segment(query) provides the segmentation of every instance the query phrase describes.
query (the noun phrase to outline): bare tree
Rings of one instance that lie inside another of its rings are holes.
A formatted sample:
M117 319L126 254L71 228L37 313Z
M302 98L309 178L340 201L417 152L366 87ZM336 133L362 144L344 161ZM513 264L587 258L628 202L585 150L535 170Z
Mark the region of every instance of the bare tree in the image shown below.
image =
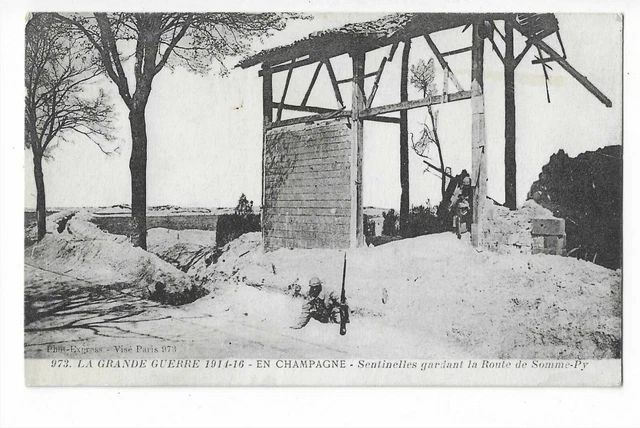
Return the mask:
M92 93L87 85L101 73L98 63L87 54L80 40L68 31L63 25L46 14L35 14L26 24L25 55L25 146L32 150L37 198L36 208L37 230L37 240L42 239L46 233L46 201L42 161L51 157L51 151L61 141L67 141L72 134L82 135L94 142L103 152L108 153L104 145L114 139L111 134L110 119L112 108L104 92Z
M434 59L430 58L426 64L422 59L416 64L411 66L411 82L414 87L422 92L424 98L434 96L436 92L436 88L434 83L435 77L435 68Z
M431 128L425 123L420 137L418 141L412 140L412 147L415 153L422 157L427 158L429 145L433 144L437 147L440 164L441 182L441 191L442 197L444 200L446 189L446 181L445 168L441 146L438 135L437 128L438 113L434 112L431 105L427 106L431 124ZM436 88L434 83L435 75L435 70L434 59L430 58L426 64L422 59L415 65L411 66L411 82L413 86L422 91L425 99L436 95Z
M91 43L94 50L99 54L108 76L115 84L121 97L128 109L132 140L132 151L129 165L131 174L132 206L131 238L134 244L146 249L146 201L147 137L145 112L154 78L163 68L180 66L197 73L206 73L216 62L226 72L223 61L226 57L247 53L252 40L270 35L270 30L282 30L289 18L300 18L298 14L269 13L255 14L228 13L96 13L92 14L55 14L60 20L70 24ZM125 64L131 58L133 62L133 80L125 71Z

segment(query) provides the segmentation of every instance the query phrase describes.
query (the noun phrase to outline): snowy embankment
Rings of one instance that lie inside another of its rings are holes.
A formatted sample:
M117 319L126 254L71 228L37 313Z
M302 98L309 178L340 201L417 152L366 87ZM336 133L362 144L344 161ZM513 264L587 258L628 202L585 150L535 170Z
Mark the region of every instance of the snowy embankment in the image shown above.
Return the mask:
M620 316L620 273L583 261L559 256L515 254L503 255L487 252L476 252L466 239L457 240L453 234L443 233L398 241L379 247L347 250L346 290L354 319L374 319L397 332L437 346L446 343L461 356L480 358L618 358L621 333ZM309 278L319 275L328 290L340 293L344 250L297 250L283 249L264 253L259 232L244 235L227 246L216 263L207 266L204 260L196 263L188 272L192 276L212 282L236 283L236 288L246 285L263 290L291 294L296 283L306 292Z
M148 251L154 254L184 272L187 272L191 266L201 260L206 260L210 265L216 246L216 232L212 231L192 230L174 230L163 228L148 229L147 236Z
M247 339L244 345L260 353L263 345L277 350L284 339L296 342L308 341L319 349L373 357L394 355L409 358L441 357L498 358L619 358L621 334L621 273L588 262L559 256L478 252L468 243L468 234L460 241L452 234L446 233L396 241L379 247L347 250L346 292L352 313L348 341L336 342L337 329L311 322L304 330L289 330L299 313L302 300L293 296L297 285L306 293L309 278L319 276L329 291L340 292L344 251L323 249L281 249L271 252L264 252L259 233L245 234L217 251L214 232L151 229L148 236L149 252L133 247L126 238L103 232L90 222L91 212L67 212L55 213L47 218L49 232L43 240L25 250L25 263L58 273L100 284L127 283L146 295L159 282L167 286L167 292L182 292L200 283L212 291L212 295L182 308L192 315L202 316L202 329L213 328ZM518 215L495 216L496 221L517 221Z
M89 211L63 211L47 217L47 235L39 242L25 249L25 260L26 264L87 281L91 283L109 285L119 283L131 284L140 294L147 295L154 292L158 283L164 284L166 293L182 293L193 288L194 284L191 277L153 254L133 246L126 237L105 233L89 221L92 215Z

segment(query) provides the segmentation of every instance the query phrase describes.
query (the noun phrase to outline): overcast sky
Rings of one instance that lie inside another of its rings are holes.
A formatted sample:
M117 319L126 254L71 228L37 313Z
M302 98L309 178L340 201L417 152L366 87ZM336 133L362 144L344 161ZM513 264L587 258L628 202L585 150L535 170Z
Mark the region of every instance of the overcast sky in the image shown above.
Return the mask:
M258 204L261 197L262 85L257 66L246 70L234 69L225 78L213 72L203 77L183 70L164 70L156 77L147 111L148 138L148 205L167 204L204 207L233 206L242 192ZM540 66L530 64L536 52L530 51L516 71L518 201L522 203L530 186L552 154L563 148L571 156L608 145L621 144L622 124L621 19L615 15L590 14L568 15L557 15L569 62L612 100L613 108L607 108L556 64L551 64L549 87L551 104L546 99L544 78ZM62 143L53 153L54 158L44 165L47 205L51 207L78 206L103 206L130 202L130 178L128 166L131 144L125 106L113 89L113 83L105 79L97 83L112 93L117 112L120 153L107 157L90 142L79 137L72 143ZM365 122L363 204L397 209L400 198L398 125ZM489 195L500 202L504 201L504 111L502 65L487 43L485 49L485 82L488 153L489 159ZM446 164L456 173L463 168L470 169L471 110L469 100L439 106L439 132ZM262 45L255 44L254 50L291 43L314 31L382 16L358 14L322 14L311 21L295 22ZM429 199L434 203L439 202L439 179L425 169L420 157L410 152L411 204L418 205ZM400 51L385 69L374 106L399 102ZM441 52L470 45L470 31L455 30L432 35ZM287 103L301 101L315 66L294 70ZM308 105L335 107L335 100L324 68ZM450 65L465 89L470 87L470 53L451 57ZM28 208L35 207L35 189L30 151L25 150L25 203ZM422 125L428 117L426 109L415 109L409 113L409 130L418 138ZM423 39L414 39L410 59L412 65L421 59L428 60L432 55ZM350 60L345 56L333 61L338 79L350 77ZM367 55L367 72L376 70L381 59L389 51L387 47ZM274 98L278 100L286 73L280 73L274 80ZM351 87L341 84L343 97L349 105ZM516 38L516 55L524 45L522 39ZM442 73L436 79L438 91L442 91ZM419 93L411 88L410 98L420 98ZM550 38L548 43L559 49L556 41ZM368 78L367 93L373 83ZM430 153L437 161L437 152Z

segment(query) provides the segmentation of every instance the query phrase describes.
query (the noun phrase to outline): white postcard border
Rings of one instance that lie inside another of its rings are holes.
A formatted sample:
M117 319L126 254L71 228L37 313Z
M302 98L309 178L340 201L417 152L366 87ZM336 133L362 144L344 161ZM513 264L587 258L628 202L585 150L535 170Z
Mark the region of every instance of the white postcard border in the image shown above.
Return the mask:
M27 385L34 386L58 385L63 386L517 386L544 386L585 387L619 386L621 382L621 359L599 360L539 360L451 359L427 360L405 359L276 359L151 358L137 359L122 358L82 359L52 358L48 359L29 359L25 361L25 378Z
M230 389L214 388L138 389L116 388L29 388L25 387L22 321L22 255L19 250L22 240L22 229L13 226L22 222L22 188L18 184L23 177L22 111L13 105L21 96L22 68L11 72L11 65L21 60L22 31L13 21L26 10L59 9L80 7L77 3L65 1L28 1L9 5L8 1L2 0L2 113L0 169L1 223L0 356L0 426L166 426L261 425L298 426L318 422L328 425L437 425L442 426L465 425L520 426L606 425L631 426L638 424L637 405L640 400L640 371L635 363L640 357L637 335L640 317L631 312L637 307L639 293L630 287L638 283L638 268L631 263L625 263L624 280L624 384L622 388L553 389L539 388L458 389L454 388L372 389L274 388L240 388ZM625 12L625 70L640 70L636 53L640 36L640 17L636 4L629 2L556 1L550 2L498 1L439 3L438 10L458 11L511 9L528 10L552 10L556 12ZM183 1L178 5L167 2L115 1L107 3L88 1L81 3L84 9L147 9L153 7L199 9L206 7L204 2ZM628 78L629 72L625 71L625 122L629 123L640 109L639 82ZM363 9L361 1L305 2L313 10L353 11ZM638 145L625 144L625 183L638 183L640 171L629 166L639 157ZM630 239L638 236L637 222L625 222L624 252L626 261L638 259L637 245ZM368 6L368 10L416 10L432 6L423 2L396 1L391 3L383 2ZM638 202L629 186L625 185L625 220L637 212ZM226 9L264 9L259 2L224 3ZM314 405L331 414L320 421L308 418L309 407ZM638 128L625 127L624 142L640 141ZM275 6L281 10L301 9L300 3L277 1ZM247 402L253 404L248 412Z

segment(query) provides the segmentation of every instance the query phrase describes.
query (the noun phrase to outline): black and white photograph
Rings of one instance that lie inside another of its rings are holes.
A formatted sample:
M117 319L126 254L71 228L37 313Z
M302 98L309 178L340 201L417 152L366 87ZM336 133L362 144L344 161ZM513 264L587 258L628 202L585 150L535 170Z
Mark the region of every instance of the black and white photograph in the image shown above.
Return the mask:
M240 0L234 1L62 0L0 0L0 427L340 426L377 427L637 426L638 379L637 254L637 128L640 88L637 81L640 11L632 1L484 1Z
M305 386L618 386L622 383L623 151L623 15L614 13L424 12L366 13L274 12L29 12L24 21L24 350L26 385Z

